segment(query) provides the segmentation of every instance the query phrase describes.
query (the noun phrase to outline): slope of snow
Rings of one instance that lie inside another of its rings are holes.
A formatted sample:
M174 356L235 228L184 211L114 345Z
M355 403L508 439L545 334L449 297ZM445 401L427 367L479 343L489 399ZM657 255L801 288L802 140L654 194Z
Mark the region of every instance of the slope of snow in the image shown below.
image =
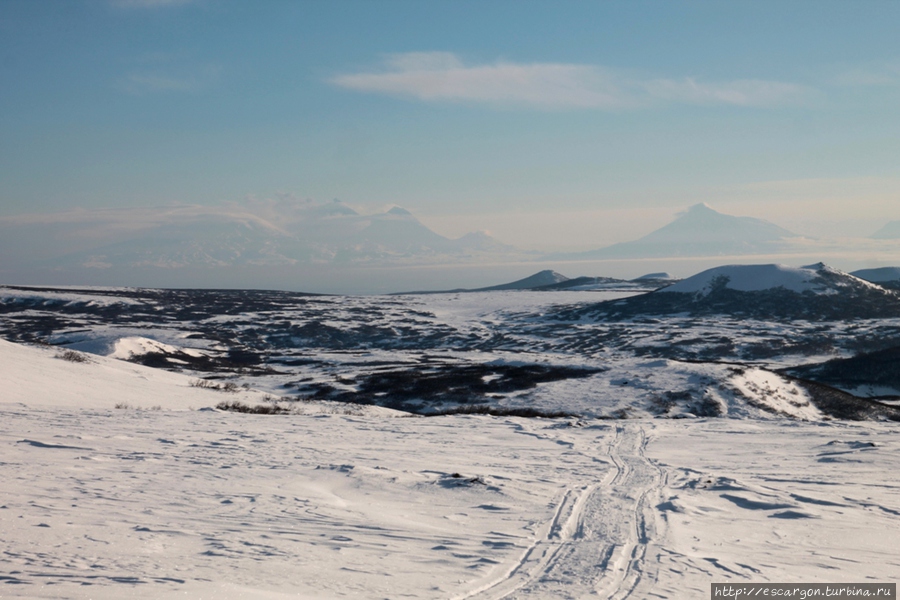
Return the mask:
M235 392L225 392L196 386L198 378L91 354L75 353L82 358L80 363L65 359L65 350L60 348L24 346L0 339L0 362L3 366L2 389L0 404L17 404L29 407L47 408L112 409L116 408L166 410L188 410L214 406L223 401L234 401L254 405L273 397L260 391L239 387ZM117 345L117 351L126 352L164 346L152 340L131 338ZM343 412L349 406L321 402L305 404L297 409L302 412L321 413ZM395 411L378 407L353 407L354 412L385 415L400 414Z
M87 362L74 362L57 357L62 355L62 349L24 346L0 340L0 362L4 368L2 402L36 406L45 405L86 408L114 408L117 404L143 408L189 409L214 405L226 398L224 394L191 386L191 377L94 355L85 355ZM245 392L235 395L242 400L259 400L263 396L260 392Z

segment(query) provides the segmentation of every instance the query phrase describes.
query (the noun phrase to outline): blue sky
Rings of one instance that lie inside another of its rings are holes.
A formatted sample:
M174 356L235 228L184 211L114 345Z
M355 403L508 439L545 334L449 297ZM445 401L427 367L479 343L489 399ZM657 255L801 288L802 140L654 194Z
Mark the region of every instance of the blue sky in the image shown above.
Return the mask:
M704 201L723 211L760 217L811 235L868 234L900 214L900 3L891 1L841 2L487 2L147 0L0 1L0 216L87 208L219 203L286 193L323 202L336 197L365 211L401 204L446 236L486 228L505 241L535 248L596 247L647 233L690 204Z

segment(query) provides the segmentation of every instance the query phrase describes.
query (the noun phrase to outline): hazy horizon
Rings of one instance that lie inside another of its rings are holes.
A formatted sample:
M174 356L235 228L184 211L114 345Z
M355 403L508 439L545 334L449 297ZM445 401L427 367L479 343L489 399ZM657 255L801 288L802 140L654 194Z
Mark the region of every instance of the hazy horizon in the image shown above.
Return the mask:
M248 4L234 0L78 0L56 4L13 0L0 5L0 221L6 237L0 275L21 282L23 254L49 253L61 240L126 239L128 232L148 231L164 208L189 217L251 214L254 227L284 229L290 217L271 208L292 203L319 205L337 200L364 216L401 205L434 233L453 240L478 230L522 251L547 253L588 251L640 238L667 224L692 205L704 203L725 214L766 220L810 240L796 252L759 254L794 265L801 256L847 269L900 264L896 244L867 239L900 216L900 55L894 29L900 6L892 2L639 2L624 4L569 2L365 2ZM483 255L463 266L435 258L432 265L398 266L370 289L402 290L418 268L456 272L446 287L475 286L538 270L527 256ZM323 267L314 268L320 289L355 289L354 270ZM566 275L641 276L640 264L607 261ZM19 223L46 224L34 246L12 244ZM682 276L708 257L675 260ZM90 276L56 265L57 281Z

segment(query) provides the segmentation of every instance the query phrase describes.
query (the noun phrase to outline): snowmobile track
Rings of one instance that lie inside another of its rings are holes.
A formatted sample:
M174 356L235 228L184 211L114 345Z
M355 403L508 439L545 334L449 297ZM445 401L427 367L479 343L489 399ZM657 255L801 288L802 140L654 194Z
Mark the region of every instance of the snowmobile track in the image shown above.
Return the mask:
M531 545L498 574L453 600L494 600L524 598L580 598L591 597L623 599L643 597L656 580L657 561L653 550L662 532L656 511L663 479L662 472L644 456L648 438L643 426L628 424L617 425L605 453L595 457L610 460L613 466L600 481L577 488L568 488L557 504L553 517L538 531Z

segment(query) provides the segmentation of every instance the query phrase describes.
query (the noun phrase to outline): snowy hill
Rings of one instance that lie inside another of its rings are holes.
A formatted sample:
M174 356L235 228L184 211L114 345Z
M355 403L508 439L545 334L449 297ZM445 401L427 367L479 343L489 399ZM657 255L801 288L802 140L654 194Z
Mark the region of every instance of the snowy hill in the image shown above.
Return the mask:
M634 241L620 243L597 250L571 255L570 258L592 259L611 258L635 258L744 255L777 252L785 239L799 237L794 233L761 219L727 215L716 211L705 204L696 204L676 218L673 222Z
M177 348L146 338L131 337L117 339L107 348L82 344L104 354L47 346L34 346L12 343L0 338L0 364L4 364L3 391L0 395L0 405L7 404L44 408L159 410L193 410L214 407L223 402L235 402L250 405L270 404L281 397L244 386L225 386L221 383L140 364L144 356L202 356L197 350ZM387 408L355 405L351 408L346 404L321 401L295 407L296 414L345 414L349 412L359 415L398 416L403 414ZM152 366L176 367L180 365L163 363Z
M448 250L453 246L451 240L432 231L415 218L409 211L399 207L395 207L384 213L373 215L368 219L368 225L351 238L351 244L361 247L362 251L410 253L419 252L436 252Z
M576 311L606 318L621 318L627 316L685 313L693 315L719 314L743 317L781 319L826 319L879 318L900 316L900 294L819 263L799 268L776 265L734 265L713 268L649 294L599 304Z
M473 291L523 290L521 289L533 289L565 282L569 280L569 278L555 271L549 270L543 270L533 275L513 282L479 289Z
M782 289L800 293L809 291L814 294L831 294L843 288L873 288L821 263L818 264L797 268L774 264L764 265L732 265L713 268L693 276L664 289L662 293L692 293L703 295L711 293L714 288L723 287L734 290L745 291L761 291Z
M533 290L538 289L551 288L558 284L564 284L570 280L565 276L552 270L544 270L525 278L511 282L482 288L471 289L461 288L449 290L436 290L404 292L397 295L414 294L468 293L481 292L503 291L516 290Z

